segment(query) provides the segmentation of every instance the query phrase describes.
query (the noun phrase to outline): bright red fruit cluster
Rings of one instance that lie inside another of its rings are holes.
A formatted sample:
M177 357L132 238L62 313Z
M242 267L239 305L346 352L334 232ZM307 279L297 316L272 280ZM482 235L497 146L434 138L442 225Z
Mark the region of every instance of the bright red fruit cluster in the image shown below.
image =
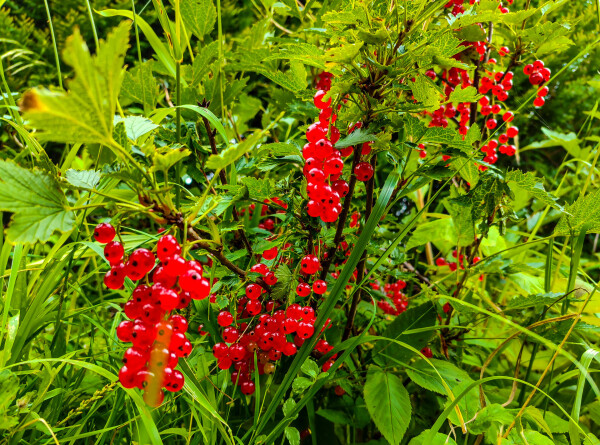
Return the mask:
M259 284L251 283L246 286L245 293L237 302L237 319L228 311L222 311L218 314L217 321L222 328L223 342L214 344L213 353L218 362L218 367L223 370L234 368L231 377L232 382L240 387L243 394L250 395L255 392L256 369L259 375L273 373L277 362L284 356L293 356L305 341L313 336L315 331L314 325L316 318L315 310L309 305L292 304L284 310L277 307L279 303L273 300ZM298 283L296 293L300 299L307 297L313 292L319 296L328 290L325 281L316 279L311 286L305 281ZM301 259L301 271L306 276L312 275L320 270L320 262L315 255L307 255ZM261 274L265 282L274 274L265 263L257 263L249 271ZM315 346L315 352L322 354L330 352L333 347L324 339L320 339ZM324 364L323 370L327 370L333 364L334 356ZM330 319L324 326L330 327Z
M123 365L119 372L119 380L125 388L137 388L145 390L144 398L149 405L156 406L160 405L164 399L162 388L172 392L183 389L184 375L175 368L180 357L186 357L192 352L192 345L185 334L188 328L188 322L185 317L173 313L174 310L186 308L192 299L200 300L209 297L211 287L209 280L203 277L203 266L195 260L187 261L183 258L181 247L173 235L166 235L157 240L156 255L160 261L157 266L153 251L145 249L138 249L131 253L127 261L123 263L124 249L120 242L114 241L115 230L110 224L102 223L95 228L94 236L97 241L105 244L105 256L111 264L111 270L105 275L105 284L112 289L122 288L126 276L135 281L142 279L152 270L151 285L140 284L134 290L131 298L124 306L125 315L129 318L118 325L116 332L118 338L123 342L133 344L124 352Z
M383 286L383 290L386 296L390 299L392 303L387 300L378 300L377 305L385 314L394 315L398 315L406 310L408 306L408 300L402 290L406 288L407 283L403 280L399 280L394 283L387 283ZM376 290L381 290L381 285L377 282L371 283L371 287Z

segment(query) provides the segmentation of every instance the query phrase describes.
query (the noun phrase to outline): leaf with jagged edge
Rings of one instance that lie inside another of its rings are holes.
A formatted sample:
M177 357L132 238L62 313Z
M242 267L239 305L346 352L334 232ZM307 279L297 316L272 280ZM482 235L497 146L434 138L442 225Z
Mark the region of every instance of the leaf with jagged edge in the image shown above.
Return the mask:
M218 41L213 41L202 48L200 52L195 58L192 67L192 76L191 86L195 87L201 83L203 78L210 70L211 64L218 56Z
M384 371L380 368L375 366L371 366L368 372L366 382L364 388L364 399L370 415L378 429L390 444L397 445L401 442L410 422L412 409L409 395L400 378L391 371Z
M464 140L455 129L439 127L432 127L434 128L429 128L418 142L425 144L438 144L445 145L459 149L465 153L470 155L472 153L473 149L472 145Z
M281 45L278 52L265 58L264 61L277 60L291 60L298 61L304 64L320 68L324 70L326 67L323 61L324 54L321 49L314 45L306 43L296 43L292 44Z
M237 160L245 154L253 149L264 135L264 131L256 131L256 132L240 143L230 146L216 155L212 154L206 162L206 167L215 170L221 170Z
M273 195L273 189L272 185L270 181L264 178L259 179L252 177L245 177L239 181L247 187L248 193L251 199L262 201L271 198Z
M200 39L213 30L217 19L217 11L212 0L181 0L180 2L181 14L183 21L188 29Z
M512 183L521 190L529 193L536 199L541 202L552 207L557 210L564 212L565 208L558 203L558 198L549 192L545 190L544 186L540 178L537 178L533 172L529 172L525 173L519 170L514 170L508 173L507 173L505 178L509 185Z
M153 109L157 103L159 92L159 86L152 73L154 61L150 60L127 71L124 76L121 92L122 97L151 109Z
M40 241L47 241L55 231L65 232L72 229L74 221L74 213L69 209L66 198L57 181L52 177L38 170L28 170L10 161L0 161L0 211L5 211L13 213L12 220L7 230L8 239L12 242L34 243Z
M66 63L74 69L75 77L69 84L70 89L68 93L36 88L25 93L21 104L25 119L29 125L37 130L36 137L41 140L68 143L98 143L110 146L113 141L113 118L115 114L118 96L123 78L123 66L125 54L128 48L129 24L124 22L108 35L107 40L100 43L96 56L91 56L87 46L78 30L67 40L63 54Z
M559 221L554 231L554 235L567 235L573 233L577 233L585 226L587 226L587 233L600 233L600 189L598 189L584 196L580 196L574 203L565 207L565 213Z
M439 108L441 102L440 93L435 85L426 75L417 75L414 82L410 83L414 98L427 109L434 110Z
M135 141L140 137L150 132L159 127L159 126L150 120L142 116L135 116L131 115L124 118L119 116L115 116L115 125L119 122L123 122L125 126L127 136L130 140Z
M458 103L470 102L474 102L478 100L482 95L478 94L477 90L472 86L468 86L465 88L455 88L451 93L449 97L449 101L456 107Z
M372 142L377 140L376 136L367 132L365 129L359 128L346 136L346 137L340 140L335 144L335 148L340 149L355 145L362 144L366 142Z
M87 190L92 190L99 184L102 174L100 171L92 170L82 170L68 169L65 174L65 179L68 183L77 188Z
M151 171L165 171L183 159L189 156L192 152L188 149L182 149L168 148L165 153L155 153L152 158L153 158L153 166L151 167Z

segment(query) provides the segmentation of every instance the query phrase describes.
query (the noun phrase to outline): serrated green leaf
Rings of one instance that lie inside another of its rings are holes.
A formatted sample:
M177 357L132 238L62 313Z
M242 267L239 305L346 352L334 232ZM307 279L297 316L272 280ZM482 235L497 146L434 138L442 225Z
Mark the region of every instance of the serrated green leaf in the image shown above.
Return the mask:
M264 59L264 61L277 60L291 60L298 61L306 65L313 66L318 68L325 69L325 65L322 61L324 55L323 50L312 44L304 43L294 43L280 46L278 52L270 55Z
M557 53L562 52L574 44L574 42L570 39L565 36L559 36L557 37L545 42L539 47L535 53L536 57L540 58L545 55L552 53Z
M473 86L468 86L465 88L457 88L452 91L449 97L449 102L456 106L458 103L473 102L478 101L481 96Z
M565 213L559 221L554 232L555 235L566 235L572 233L578 233L584 226L587 226L587 233L600 233L600 190L596 190L584 196L580 196L573 204L565 206Z
M38 241L46 242L56 230L63 232L70 230L74 222L74 214L68 208L66 199L56 180L48 175L37 170L27 170L10 161L0 161L0 210L14 213L11 223L7 231L9 239L14 242L34 243Z
M426 389L442 395L447 395L447 392L440 378L441 377L451 390L460 383L473 381L467 372L457 367L450 362L436 359L429 359L435 370L424 360L418 360L412 366L406 370L408 375L414 383Z
M292 413L296 406L296 402L293 399L289 398L283 404L282 408L284 415L284 416L288 417Z
M434 334L433 330L426 330L422 332L412 333L406 333L407 331L434 326L436 322L437 316L434 306L430 303L426 303L422 305L410 308L396 317L392 323L390 323L381 336L401 341L419 350L426 346L429 341ZM407 362L415 355L412 351L395 343L380 341L375 345L373 352L377 362L381 364L394 362L385 356L391 357L397 361Z
M513 298L507 305L506 310L515 309L520 309L544 305L549 305L555 302L560 298L565 295L561 293L557 293L549 292L551 293L538 294L530 295L526 297L518 296Z
M129 24L124 22L110 34L105 42L101 42L96 56L92 57L78 30L67 40L63 54L64 61L73 68L76 77L69 83L70 91L66 93L37 88L29 91L25 94L22 104L24 115L30 126L37 130L36 137L41 140L69 143L98 143L108 145L112 142L113 123L119 91L123 77L123 64L128 45Z
M506 408L499 404L490 404L483 408L477 415L477 417L471 425L470 429L473 434L482 434L489 430L494 425L500 426L504 425L508 426L514 418L514 414L510 413Z
M78 171L80 170L69 169L65 174L65 180L75 187L82 189L91 190L95 188L99 183L102 176L101 171L91 170L86 170Z
M263 144L258 148L257 156L260 157L267 155L278 156L301 156L301 151L296 145L289 143L278 142L274 143Z
M434 110L439 108L441 102L440 93L438 90L429 78L423 74L415 77L415 81L410 84L414 98L427 109Z
M514 170L506 174L506 180L510 185L511 181L518 188L523 191L530 193L535 199L564 213L565 209L557 202L558 198L546 191L543 184L539 178L537 178L533 172L524 173L519 170Z
M294 427L289 426L284 429L284 432L285 436L290 444L291 445L300 445L300 434L298 430Z
M340 140L335 144L335 148L339 149L357 145L362 144L366 142L371 142L376 140L376 136L372 134L366 132L366 129L360 128L347 135L346 137Z
M303 392L313 384L313 381L312 381L305 377L296 377L293 382L292 385L292 389L296 392L300 393Z
M241 157L252 150L258 144L259 140L263 137L264 133L260 131L257 131L240 143L232 145L217 155L211 155L206 162L206 167L215 170L220 170L237 161Z
M5 370L0 371L0 393L2 396L0 399L0 430L13 428L13 427L18 424L19 418L7 415L7 411L14 402L20 387L19 380L13 372L5 369Z
M280 264L275 272L275 276L277 277L278 281L273 287L273 297L277 299L286 301L290 299L291 296L295 295L296 280L295 280L292 272L286 264Z
M163 171L167 170L171 167L176 164L181 160L189 156L192 152L188 149L168 149L168 151L161 153L155 153L152 158L153 160L153 166L151 167L151 171Z
M318 364L314 361L312 359L308 358L302 365L301 367L301 371L305 374L313 379L316 379L320 372L320 370Z
M408 445L457 445L457 444L452 437L448 437L446 434L436 433L432 441L425 443L425 436L428 434L429 430L424 430L419 436L415 437L410 441Z
M252 177L241 178L240 182L247 187L250 198L262 201L266 199L270 199L273 195L273 191L272 186L270 181L266 179L259 179Z
M389 371L387 372L375 366L369 368L364 389L364 397L367 408L377 428L391 445L399 445L409 425L411 416L411 405L409 395L402 383L401 379Z
M140 137L150 132L159 127L159 126L152 122L151 120L141 116L128 116L124 118L119 116L115 116L114 121L115 125L119 122L123 122L125 126L127 136L130 140L135 141Z
M443 243L448 245L452 245L455 238L455 227L452 218L441 218L435 220L420 224L416 227L406 245L406 250L408 250L431 242L437 245L438 242Z
M159 86L152 73L152 66L155 61L149 60L127 71L124 76L121 91L121 96L133 102L140 104L149 109L153 109L156 105L158 98Z
M218 56L218 41L214 41L203 47L199 54L195 58L192 67L192 81L191 86L196 86L200 84L205 75L209 72L211 64Z
M191 30L193 34L201 40L204 36L212 31L215 25L217 17L217 12L212 0L180 0L181 16L187 28Z

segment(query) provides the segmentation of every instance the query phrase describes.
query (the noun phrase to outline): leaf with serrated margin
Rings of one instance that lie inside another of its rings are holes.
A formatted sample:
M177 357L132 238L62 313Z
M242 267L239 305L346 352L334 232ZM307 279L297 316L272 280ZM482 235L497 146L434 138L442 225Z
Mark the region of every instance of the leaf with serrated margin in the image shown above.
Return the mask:
M190 29L195 36L201 39L207 34L211 32L215 25L217 17L217 12L212 0L180 0L181 15L186 27Z
M158 98L159 86L152 73L152 66L155 61L149 60L127 71L124 76L121 92L121 96L133 102L141 104L151 109L155 108Z
M438 90L428 77L424 75L417 75L415 81L410 84L414 98L425 107L432 110L439 108L441 102L440 97L440 93Z
M264 132L257 131L240 143L232 145L217 155L211 155L206 162L206 167L213 170L222 169L235 162L246 153L252 150L257 144L260 139L264 136Z
M259 179L252 177L245 177L239 181L247 187L250 198L261 201L268 199L273 196L273 192L272 185L270 181L265 179Z
M127 137L133 141L159 127L159 125L157 125L150 120L142 116L128 116L124 118L116 115L114 121L115 125L119 122L123 122L125 126Z
M367 142L371 142L376 140L376 136L372 134L367 133L364 129L360 128L360 129L354 131L344 138L340 140L335 144L335 148L339 149L360 144Z
M473 149L472 145L462 139L459 133L455 130L450 128L435 127L433 128L429 128L423 136L418 142L426 144L438 144L445 145L456 148L470 155Z
M409 425L411 416L411 404L409 395L400 378L391 371L383 371L380 367L373 366L369 368L364 389L364 397L366 405L370 415L378 429L389 443L393 445L399 445Z
M557 225L554 232L555 235L565 235L573 233L577 233L585 226L587 226L587 233L600 233L600 189L598 189L584 196L580 196L573 204L566 206L564 210L566 214L562 216Z
M86 170L78 171L80 170L69 169L65 174L65 178L68 183L79 189L92 190L97 186L100 180L102 175L100 171L92 170Z
M292 60L302 62L303 64L313 66L318 68L325 69L325 65L323 61L324 54L321 49L314 45L306 43L295 43L280 46L278 52L265 58L264 61L277 60Z
M517 309L521 309L544 305L549 305L555 302L560 298L565 295L562 293L551 293L536 294L525 297L520 296L516 297L509 301L508 305L506 306L506 310Z
M281 300L288 301L292 299L295 294L296 281L292 272L287 265L281 264L275 272L275 275L278 280L276 284L272 288L273 298Z
M467 372L459 368L455 365L447 361L435 359L429 359L431 365L424 360L418 360L412 366L406 370L409 377L415 383L423 388L437 393L443 395L448 395L447 391L443 384L441 377L451 390L460 383L473 381Z
M455 106L459 103L469 102L474 102L478 100L481 96L473 86L468 86L465 88L457 88L452 91L449 97L449 101Z
M200 52L195 58L192 67L192 81L191 86L196 86L200 84L205 75L209 72L211 63L218 57L218 41L213 41L202 48Z
M109 35L106 41L100 43L97 55L92 57L78 29L67 40L63 54L66 63L73 68L76 77L69 83L70 91L66 93L37 88L29 91L24 95L21 106L28 124L37 130L36 137L41 140L69 143L97 143L109 145L112 141L113 123L117 101L123 77L123 64L128 45L129 24L124 22Z
M260 157L268 155L277 156L294 156L296 155L301 156L301 150L295 145L291 143L277 142L275 143L262 144L258 149L257 157Z
M188 157L192 152L188 149L179 149L167 148L167 151L163 153L156 152L153 156L153 165L150 170L157 172L159 171L164 172L184 158Z
M508 184L512 183L521 190L530 193L535 199L560 211L563 212L565 211L564 207L557 203L558 199L552 194L545 190L544 186L541 180L535 176L533 172L524 173L519 170L514 170L506 174L505 178Z
M55 231L65 232L73 228L74 214L68 207L66 199L56 180L42 171L25 169L10 161L0 161L0 210L14 213L11 223L7 231L8 237L12 242L34 243L38 241L46 242Z

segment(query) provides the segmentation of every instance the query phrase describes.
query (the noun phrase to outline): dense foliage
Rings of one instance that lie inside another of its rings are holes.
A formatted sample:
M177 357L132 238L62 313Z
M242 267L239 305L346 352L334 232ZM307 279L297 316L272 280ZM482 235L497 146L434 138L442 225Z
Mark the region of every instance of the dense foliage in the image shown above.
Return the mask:
M475 0L333 1L131 0L64 1L0 0L0 205L2 228L0 232L0 443L355 444L599 444L600 400L598 385L600 320L596 292L600 219L598 103L600 3L588 1Z

